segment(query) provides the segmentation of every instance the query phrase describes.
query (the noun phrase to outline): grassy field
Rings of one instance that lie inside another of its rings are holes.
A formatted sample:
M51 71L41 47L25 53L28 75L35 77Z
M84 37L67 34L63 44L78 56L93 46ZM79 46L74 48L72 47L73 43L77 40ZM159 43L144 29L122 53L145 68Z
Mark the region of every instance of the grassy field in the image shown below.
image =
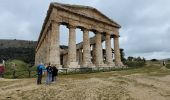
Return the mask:
M60 75L58 78L56 83L52 83L51 85L45 85L45 77L43 80L43 84L41 85L36 85L36 78L20 79L0 79L0 100L7 100L5 99L14 100L170 100L170 70L168 69L162 68L159 63L149 63L145 66L140 68L135 69L131 69L119 71L105 72L85 74L64 75Z

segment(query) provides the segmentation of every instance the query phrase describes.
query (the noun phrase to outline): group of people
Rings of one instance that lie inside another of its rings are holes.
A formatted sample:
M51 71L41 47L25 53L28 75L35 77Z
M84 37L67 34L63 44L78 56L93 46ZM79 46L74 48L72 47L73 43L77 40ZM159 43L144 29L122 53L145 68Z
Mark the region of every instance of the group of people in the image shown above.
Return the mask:
M42 77L45 72L46 74L46 78L47 76L46 80L46 84L51 84L51 82L55 82L57 80L56 77L57 75L58 77L58 68L57 70L56 66L50 64L50 63L46 66L44 66L41 62L41 64L37 66L37 76L38 74L37 80L37 84L39 84L37 85L42 84Z

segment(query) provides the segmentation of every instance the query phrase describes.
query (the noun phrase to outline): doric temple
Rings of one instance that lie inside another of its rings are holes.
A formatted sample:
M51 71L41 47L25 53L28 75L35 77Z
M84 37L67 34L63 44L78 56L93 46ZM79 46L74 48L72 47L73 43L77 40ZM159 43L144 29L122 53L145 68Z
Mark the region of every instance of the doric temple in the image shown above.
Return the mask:
M56 66L57 67L69 68L92 67L114 67L118 68L123 66L122 61L121 63L119 44L119 30L121 26L117 23L106 16L96 9L88 6L73 5L67 4L55 3L51 3L49 8L41 30L36 49L35 62L36 65L42 62L42 63L46 64L51 63L51 64ZM69 32L68 47L66 47L60 46L60 25L66 25L69 30ZM78 28L82 30L83 34L83 41L80 43L76 44L76 28ZM96 36L90 38L89 35L89 31L92 31L95 35ZM114 49L111 48L111 40L113 37L113 45ZM103 41L105 41L105 48L107 49L103 49L102 44ZM113 50L114 52L114 57L113 54Z

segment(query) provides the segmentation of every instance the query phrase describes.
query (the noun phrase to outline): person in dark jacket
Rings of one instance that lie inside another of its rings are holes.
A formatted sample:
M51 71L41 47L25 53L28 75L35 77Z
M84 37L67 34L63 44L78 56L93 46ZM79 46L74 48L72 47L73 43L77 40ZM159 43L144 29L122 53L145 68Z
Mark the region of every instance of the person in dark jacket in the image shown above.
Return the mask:
M47 85L51 83L52 81L52 73L53 69L50 63L49 64L46 69L47 73L47 78L46 83Z
M58 76L58 70L55 66L51 67L53 68L52 75L52 82L56 81L56 76Z
M41 81L42 81L42 77L44 66L42 63L41 64L37 66L37 77L38 75L37 80L37 85L42 84Z

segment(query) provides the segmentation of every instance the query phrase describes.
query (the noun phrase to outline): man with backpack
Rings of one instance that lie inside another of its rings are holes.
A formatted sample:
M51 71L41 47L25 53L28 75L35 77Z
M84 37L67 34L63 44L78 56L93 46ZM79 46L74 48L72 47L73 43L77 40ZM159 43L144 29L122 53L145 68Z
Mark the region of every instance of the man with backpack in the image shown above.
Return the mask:
M52 75L53 69L50 63L49 64L46 69L47 73L47 78L46 82L47 86L49 84L51 84L52 80Z
M44 66L42 63L41 64L37 66L37 77L38 75L37 80L37 85L42 84L41 81L42 81L42 77Z

